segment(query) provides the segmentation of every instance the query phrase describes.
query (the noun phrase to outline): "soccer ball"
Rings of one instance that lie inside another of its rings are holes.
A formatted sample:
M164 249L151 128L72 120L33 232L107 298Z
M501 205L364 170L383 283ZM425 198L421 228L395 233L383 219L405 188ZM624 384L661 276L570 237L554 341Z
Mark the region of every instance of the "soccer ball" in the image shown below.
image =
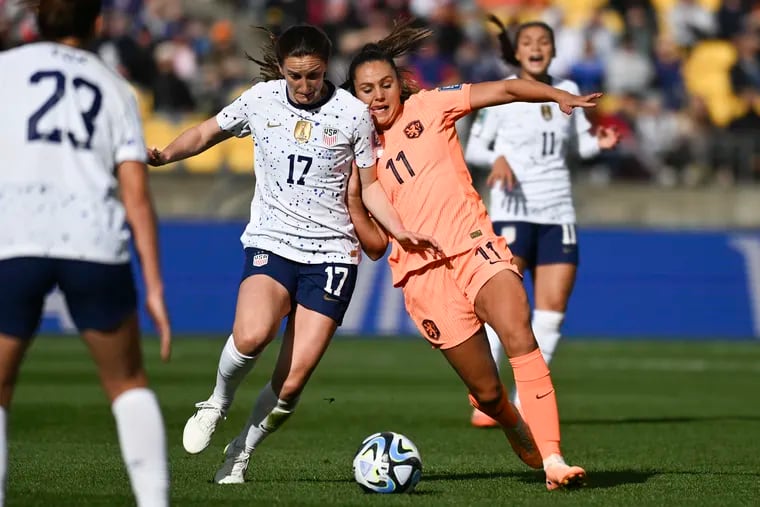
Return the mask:
M422 472L422 464L420 455L414 443L402 434L391 432L383 432L373 434L364 439L354 457L353 466L355 480L365 492L386 493L400 493L411 492L420 480Z

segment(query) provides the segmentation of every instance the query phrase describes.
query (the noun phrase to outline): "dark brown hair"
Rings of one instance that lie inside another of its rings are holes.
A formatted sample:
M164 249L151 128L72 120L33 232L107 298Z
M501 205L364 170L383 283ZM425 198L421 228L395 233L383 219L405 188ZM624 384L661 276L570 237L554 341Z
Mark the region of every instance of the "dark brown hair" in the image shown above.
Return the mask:
M326 34L320 29L312 25L302 24L292 26L286 30L278 37L265 27L256 27L256 29L264 31L268 38L268 42L263 48L263 55L261 61L247 54L248 58L259 65L261 78L266 81L283 78L279 68L287 57L316 56L328 64L332 49L332 43Z
M396 65L395 59L408 53L432 35L432 31L427 28L414 26L414 19L394 23L394 27L388 35L378 42L365 44L359 52L351 61L348 71L348 77L342 86L353 94L357 95L353 83L358 66L368 62L379 61L387 62L395 72L401 84L401 101L403 102L413 94L420 90L409 69Z
M95 22L101 11L102 4L100 0L28 0L23 3L35 10L37 26L42 39L53 41L68 37L75 37L82 40L86 40L94 36Z
M516 46L522 32L526 29L534 27L542 28L548 33L552 47L552 56L555 56L556 50L555 39L553 30L548 24L538 21L534 21L520 24L515 34L514 43L510 40L508 32L506 28L499 18L489 13L488 20L495 24L501 30L497 36L500 43L502 58L507 64L519 67L520 63L515 56Z

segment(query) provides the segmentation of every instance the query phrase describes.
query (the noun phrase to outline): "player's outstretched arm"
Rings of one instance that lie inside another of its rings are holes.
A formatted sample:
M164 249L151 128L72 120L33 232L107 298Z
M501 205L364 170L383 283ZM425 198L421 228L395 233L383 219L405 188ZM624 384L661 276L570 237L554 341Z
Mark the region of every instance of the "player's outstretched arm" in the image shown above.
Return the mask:
M371 214L385 229L390 235L394 237L405 250L423 251L428 250L437 255L443 255L442 249L435 238L422 234L406 230L398 214L389 201L376 176L376 166L359 169L362 191L362 201Z
M154 147L148 150L148 163L153 166L159 166L188 158L198 154L212 147L222 141L232 137L232 133L226 131L221 129L215 117L212 117L199 124L192 127L184 131L173 141L168 146L161 150Z
M490 106L515 102L555 102L559 104L561 110L569 115L574 107L595 107L596 101L603 94L595 93L582 96L578 96L562 90L537 81L518 79L507 79L509 80L494 81L472 84L470 91L470 102L472 109L477 109Z
M164 298L164 289L160 266L156 215L151 196L148 183L147 167L144 163L135 161L125 161L118 165L117 172L121 194L128 221L131 227L135 245L140 260L146 291L146 305L160 337L162 360L168 361L171 354L171 335L170 322Z
M348 181L347 198L347 204L350 216L363 250L370 259L377 260L383 257L387 249L388 243L388 235L379 223L372 218L363 203L362 198L360 178L358 169L354 162L352 165L352 172Z

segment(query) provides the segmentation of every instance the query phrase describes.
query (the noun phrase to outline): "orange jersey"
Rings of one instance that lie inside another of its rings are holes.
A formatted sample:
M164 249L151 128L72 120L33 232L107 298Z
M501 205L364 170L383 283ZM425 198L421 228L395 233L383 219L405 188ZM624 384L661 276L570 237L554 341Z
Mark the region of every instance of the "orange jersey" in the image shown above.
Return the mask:
M406 229L432 236L439 242L446 256L453 256L477 246L484 235L493 235L493 229L483 202L473 186L455 127L455 121L471 112L469 83L416 93L405 102L402 113L391 128L381 134L378 164L378 179ZM395 286L401 284L409 273L419 269L436 260L430 253L407 252L394 240L389 261Z

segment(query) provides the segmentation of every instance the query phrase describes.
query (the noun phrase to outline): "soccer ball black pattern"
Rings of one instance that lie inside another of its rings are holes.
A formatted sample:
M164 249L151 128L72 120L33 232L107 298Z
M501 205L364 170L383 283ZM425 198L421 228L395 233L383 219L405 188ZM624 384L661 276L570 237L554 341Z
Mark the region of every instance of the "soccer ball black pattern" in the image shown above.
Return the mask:
M422 464L420 455L414 443L402 434L391 432L382 432L371 435L364 439L354 457L353 466L355 480L365 492L384 493L407 493L412 491L420 480L422 472Z

